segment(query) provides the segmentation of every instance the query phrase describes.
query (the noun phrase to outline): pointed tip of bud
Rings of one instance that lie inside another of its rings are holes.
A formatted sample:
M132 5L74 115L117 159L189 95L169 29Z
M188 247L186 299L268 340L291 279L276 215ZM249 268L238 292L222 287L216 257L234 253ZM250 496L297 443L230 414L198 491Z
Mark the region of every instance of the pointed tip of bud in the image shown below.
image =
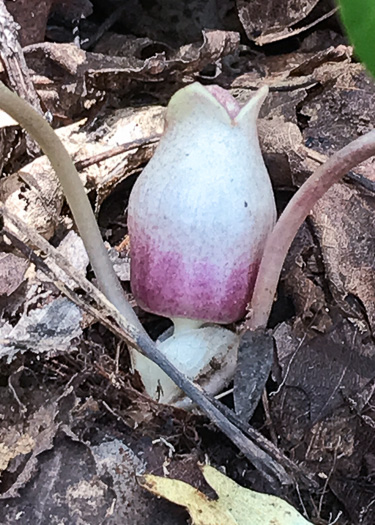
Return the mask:
M256 91L252 97L241 109L236 119L237 123L240 123L244 121L248 121L250 114L254 120L257 118L261 107L267 96L269 92L269 88L266 84Z

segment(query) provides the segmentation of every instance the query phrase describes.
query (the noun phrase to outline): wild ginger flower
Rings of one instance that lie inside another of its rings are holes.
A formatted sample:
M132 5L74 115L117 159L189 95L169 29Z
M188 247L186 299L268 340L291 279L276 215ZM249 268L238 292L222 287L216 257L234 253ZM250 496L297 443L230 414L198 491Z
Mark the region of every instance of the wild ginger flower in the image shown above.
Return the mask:
M167 107L165 131L154 155L135 184L129 202L128 222L131 248L131 283L134 296L143 309L172 319L175 325L175 336L181 331L196 329L206 322L226 324L238 320L245 314L246 306L250 299L266 238L274 226L276 214L272 188L260 150L255 120L268 91L267 87L262 87L242 109L229 92L217 86L205 87L195 82L175 93ZM185 373L181 355L174 363Z
M256 120L260 106L268 91L264 87L241 109L236 101L228 92L217 86L206 88L196 83L179 91L172 97L167 110L165 132L153 157L134 186L129 203L129 230L131 241L131 278L132 290L140 306L146 310L171 318L180 317L222 323L230 323L242 317L249 301L265 241L275 222L275 207L272 189L259 147L256 128Z

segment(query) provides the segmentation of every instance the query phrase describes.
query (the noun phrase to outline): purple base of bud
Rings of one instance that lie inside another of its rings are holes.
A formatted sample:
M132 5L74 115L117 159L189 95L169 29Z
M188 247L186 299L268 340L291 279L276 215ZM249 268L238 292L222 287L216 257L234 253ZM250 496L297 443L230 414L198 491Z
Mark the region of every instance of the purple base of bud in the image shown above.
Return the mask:
M180 253L172 252L162 253L157 245L139 243L138 237L135 246L131 245L132 265L132 290L137 299L138 304L145 310L167 317L182 317L192 319L206 320L215 323L226 324L236 321L246 313L246 306L250 300L259 264L254 262L249 268L248 264L239 261L235 266L230 262L231 271L225 274L225 266L222 261L217 266L212 259L194 259L186 263Z

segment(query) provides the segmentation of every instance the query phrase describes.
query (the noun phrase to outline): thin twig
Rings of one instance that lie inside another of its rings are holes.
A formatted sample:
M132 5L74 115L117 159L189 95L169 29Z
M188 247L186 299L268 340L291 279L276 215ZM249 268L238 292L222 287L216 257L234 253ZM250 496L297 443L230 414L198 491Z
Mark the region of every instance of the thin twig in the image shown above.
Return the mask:
M359 173L357 173L351 170L344 176L344 180L348 179L347 182L351 182L357 184L362 187L371 192L375 193L375 181L369 179L365 176ZM315 162L321 165L325 163L327 159L327 156L320 153L307 147L303 147L306 153L307 157L311 159Z
M75 162L75 166L77 171L81 171L86 168L94 164L97 164L103 161L113 157L137 148L146 146L151 145L157 143L160 139L160 135L154 135L143 139L139 139L124 143L117 146L111 148L96 155Z
M102 305L98 304L96 307L69 288L64 282L60 280L53 270L46 264L42 258L35 254L35 252L12 232L5 227L2 231L11 242L13 246L18 250L49 278L53 284L58 290L95 319L108 328L113 333L123 340L123 332L110 318L107 311L102 309ZM67 271L68 264L60 266L61 260L59 256L61 256L57 251L57 257L45 250L43 250L59 267L64 270L69 277L75 281L76 285L82 289L87 295L95 300L95 291L98 291L92 284L83 277L76 278L75 272L79 275L74 269L74 272ZM135 347L136 345L134 338L127 334L126 343ZM27 349L30 345L30 340L21 343L22 348ZM89 291L94 292L92 297ZM108 300L104 299L104 302Z
M276 432L274 428L272 419L271 415L269 402L267 390L268 389L264 388L262 394L262 401L265 417L265 425L270 434L270 436L272 441L276 446L277 442L277 437Z
M86 50L91 50L103 36L121 17L125 11L125 10L129 8L127 4L120 4L108 17L99 27L94 35L89 38L88 41L83 43L82 48Z
M322 507L323 509L324 498L327 492L328 487L333 474L336 468L338 450L342 442L342 437L339 435L337 439L337 443L335 447L334 452L333 460L331 468L326 478L319 502L317 517L321 519Z
M266 327L284 261L290 246L299 228L317 202L333 184L337 182L353 168L375 154L375 129L353 141L329 158L301 187L293 197L282 214L267 241L260 266L251 303L252 316L248 324L249 328L253 330Z
M298 482L309 488L315 488L319 485L298 466L290 459L283 454L277 447L277 446L267 439L258 431L238 417L233 411L213 398L211 400L229 420L239 428L251 439L255 441L260 448L266 452L283 466L287 470L293 473Z
M100 291L83 277L67 262L63 256L42 237L0 203L0 211L12 224L15 230L28 236L31 243L49 256L90 298L90 302L84 300L71 290L55 276L54 271L27 246L19 238L17 234L7 228L2 229L15 246L19 249L44 272L53 279L54 284L75 303L97 319L116 335L156 363L188 396L215 425L230 439L265 478L269 483L293 484L296 478L305 485L310 483L300 469L287 458L261 435L249 427L245 433L223 413L224 407L211 400L202 389L195 385L173 366L144 331L140 331L128 322ZM246 434L253 433L250 439ZM92 305L91 301L96 302L96 306ZM288 474L287 470L293 474ZM258 439L261 446L257 443Z
M359 173L353 172L355 171L349 171L346 177L351 181L361 186L367 190L371 192L375 193L375 181L371 180Z

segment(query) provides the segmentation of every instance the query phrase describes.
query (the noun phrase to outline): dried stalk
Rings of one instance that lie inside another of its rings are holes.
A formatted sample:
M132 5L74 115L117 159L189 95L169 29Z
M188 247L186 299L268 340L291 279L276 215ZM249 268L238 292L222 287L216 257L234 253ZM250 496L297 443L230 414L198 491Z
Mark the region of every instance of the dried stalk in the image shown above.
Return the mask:
M303 184L290 201L280 217L267 241L256 282L251 305L252 316L247 325L252 330L266 327L274 298L278 282L284 261L291 244L300 227L316 203L327 191L330 187L356 166L375 154L375 130L373 130L353 141L332 156Z
M104 294L129 321L142 332L143 328L134 311L126 299L105 247L92 209L76 169L67 151L54 131L44 118L35 111L30 105L8 89L4 84L0 82L0 107L17 121L38 143L49 159L58 177L80 233L100 287Z
M282 484L290 484L295 481L280 463L280 454L277 461L269 455L272 445L268 451L264 450L264 438L260 447L253 442L234 424L226 418L220 410L203 391L176 369L160 351L144 330L135 313L126 299L103 244L91 207L77 172L68 153L48 123L26 103L0 83L0 108L4 110L22 125L37 141L49 159L59 178L87 251L104 296L89 283L80 281L82 289L90 292L91 299L95 300L99 310L97 317L118 335L120 330L123 339L157 364L201 409L217 426L245 455L272 485L276 481ZM61 258L47 242L0 204L0 213L15 226L16 230L27 234L36 246L50 254L54 254L56 259ZM19 249L23 249L22 241L16 239L12 231L5 229L5 233L16 243ZM70 278L74 275L65 260L59 259ZM73 300L77 299L75 294L63 286L58 286ZM27 254L37 263L38 257L26 250ZM306 483L306 477L300 472L300 480ZM50 269L42 266L43 271L50 273ZM290 463L285 457L285 464L290 468ZM78 300L79 306L84 307L82 301ZM295 466L295 475L300 470ZM92 314L93 308L87 310ZM112 320L116 323L114 328Z
M144 330L140 331L131 324L96 287L81 275L60 253L32 228L26 224L0 202L0 214L12 224L12 232L8 227L3 227L3 232L19 250L48 276L52 279L53 284L72 301L99 321L117 336L136 349L153 361L176 383L201 410L238 448L272 486L280 485L289 485L297 483L310 487L313 483L299 467L286 457L271 443L266 440L260 433L248 426L243 430L239 427L238 422L234 413L230 418L221 411L225 408L218 402L212 401L208 395L174 367L160 351ZM59 280L53 269L45 264L20 238L26 235L31 243L54 261L56 265L66 273L86 295L86 299L78 295Z

